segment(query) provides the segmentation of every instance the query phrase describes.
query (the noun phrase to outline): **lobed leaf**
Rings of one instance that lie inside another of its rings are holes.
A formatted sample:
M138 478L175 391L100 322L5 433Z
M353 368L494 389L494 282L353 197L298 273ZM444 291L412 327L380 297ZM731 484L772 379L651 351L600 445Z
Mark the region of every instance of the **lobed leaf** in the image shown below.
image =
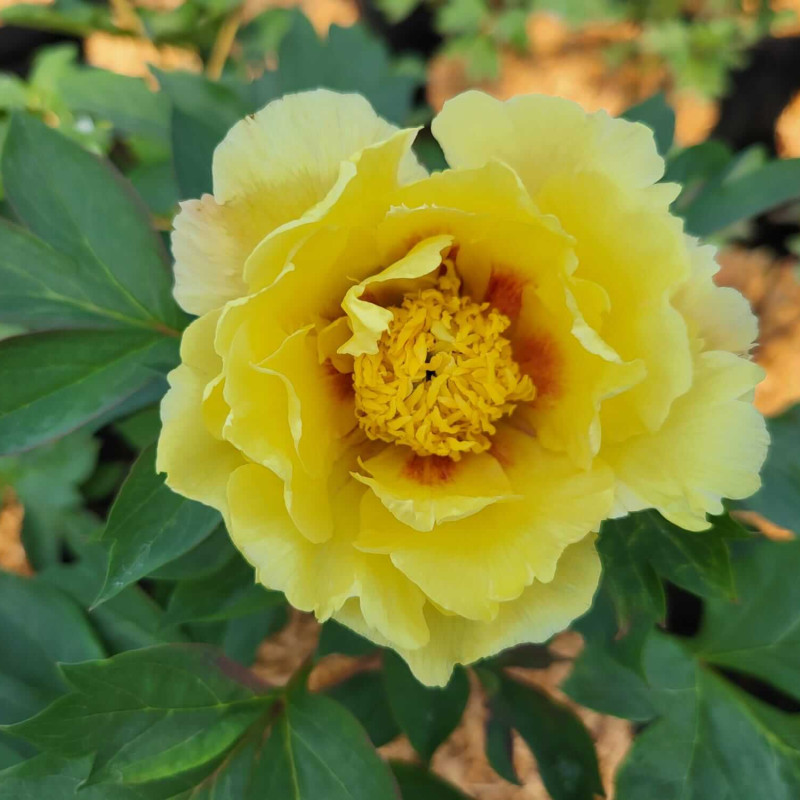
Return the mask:
M140 454L111 509L102 540L110 548L107 574L104 585L95 601L97 605L113 597L132 583L190 550L209 535L220 523L219 513L213 509L174 493L165 485L164 476L155 472L156 445L150 445Z
M429 761L435 751L453 731L460 721L469 697L469 680L464 669L458 665L444 688L433 688L422 685L413 675L404 661L393 651L385 650L383 662L384 680L389 704L395 719L415 749L425 761Z

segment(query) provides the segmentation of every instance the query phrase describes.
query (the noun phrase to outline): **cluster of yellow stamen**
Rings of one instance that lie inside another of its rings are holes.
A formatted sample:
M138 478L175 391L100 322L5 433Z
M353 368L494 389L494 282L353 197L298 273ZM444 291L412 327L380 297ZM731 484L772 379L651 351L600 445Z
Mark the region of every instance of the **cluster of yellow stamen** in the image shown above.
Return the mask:
M465 452L481 452L489 449L496 422L513 411L518 403L532 400L536 392L531 379L522 373L513 358L511 344L502 334L509 326L510 320L487 303L480 304L459 294L460 284L451 265L436 286L407 295L399 307L392 307L393 320L380 339L377 354L359 354L354 365L355 410L360 426L371 439L407 445L420 455L446 456L456 460Z

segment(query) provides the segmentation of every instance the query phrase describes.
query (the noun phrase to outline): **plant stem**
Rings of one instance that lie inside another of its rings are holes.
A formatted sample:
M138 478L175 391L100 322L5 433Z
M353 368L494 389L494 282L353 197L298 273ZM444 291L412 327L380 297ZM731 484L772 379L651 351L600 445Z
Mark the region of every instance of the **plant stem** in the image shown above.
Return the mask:
M217 33L206 68L206 74L213 80L219 80L225 64L229 56L242 20L243 12L243 5L239 5L226 17Z

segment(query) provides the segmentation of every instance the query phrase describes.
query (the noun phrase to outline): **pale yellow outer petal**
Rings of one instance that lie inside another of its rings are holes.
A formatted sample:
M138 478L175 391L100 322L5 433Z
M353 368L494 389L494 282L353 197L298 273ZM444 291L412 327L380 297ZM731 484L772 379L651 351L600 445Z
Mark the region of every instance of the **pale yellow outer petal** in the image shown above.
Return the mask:
M361 553L352 547L351 537L357 528L358 499L365 489L346 474L345 480L336 474L330 488L334 505L336 533L330 540L320 544L312 543L297 530L286 511L282 482L273 472L256 465L248 465L236 471L230 480L229 497L231 512L230 533L236 545L256 569L258 579L267 587L283 591L292 605L302 610L313 611L322 621L339 610L348 598L359 597L370 626L402 646L414 648L427 644L429 634L423 611L425 599L421 591L393 567L388 557Z
M657 153L652 132L644 125L613 118L603 111L587 114L580 106L566 99L542 95L523 95L504 102L477 91L468 91L448 101L433 122L432 130L452 168L478 167L492 159L503 161L515 170L535 199L539 190L555 175L592 171L604 173L616 182L634 188L649 186L661 178L664 168L663 160Z
M733 288L715 286L713 278L720 268L716 260L716 249L709 245L700 245L696 239L686 236L686 243L691 260L692 270L690 277L677 291L672 302L688 322L692 336L696 339L696 346L701 350L725 350L735 353L747 353L753 345L758 332L757 320L745 298Z
M457 462L446 458L418 456L407 447L388 445L377 455L364 461L361 466L368 475L354 473L354 477L367 486L399 522L417 531L431 531L439 524L464 518L479 512L491 504L518 497L499 462L490 453L468 453Z
M235 125L215 151L213 166L214 195L185 202L176 218L172 244L175 256L176 299L188 313L203 314L244 293L243 273L246 259L265 236L281 225L298 218L323 199L336 183L342 162L353 158L364 148L390 137L397 129L377 115L362 95L340 94L322 89L290 95L275 101ZM401 164L401 181L415 180L425 174L410 152Z
M358 94L342 94L324 88L285 96L272 102L255 114L246 117L235 125L215 151L213 166L214 195L221 204L236 198L245 198L257 213L263 213L261 206L274 206L278 200L281 206L270 213L283 217L282 222L297 218L326 195L336 181L340 164L364 148L391 136L397 128L379 117L364 97Z
M157 472L165 472L167 485L180 494L218 509L227 516L227 483L230 473L245 463L245 459L232 445L214 436L208 429L204 421L203 400L206 388L220 372L221 361L213 349L213 340L219 313L211 312L193 322L184 332L181 347L182 364L168 375L170 387L161 404L162 429L158 443L156 467Z
M456 663L468 664L523 642L544 642L590 608L600 575L600 562L594 547L594 537L590 535L567 548L560 559L553 579L549 583L533 582L517 599L500 605L496 618L486 622L476 621L442 613L429 604L425 608L425 619L430 632L429 643L416 648L406 648L386 636L368 621L357 600L349 600L333 617L380 645L394 647L407 662L418 680L425 684L441 686L446 684Z
M760 486L759 470L766 456L768 436L763 418L752 404L753 389L763 376L763 369L748 360L724 351L711 351L698 355L695 364L695 377L691 389L674 403L669 416L661 429L603 449L601 455L615 470L618 483L616 512L620 513L654 507L667 518L686 529L700 530L710 527L705 515L723 513L722 497L740 499L752 495Z
M355 545L364 551L389 554L394 564L426 593L437 606L459 616L486 621L495 617L501 604L517 597L535 580L546 582L552 580L564 549L597 528L610 511L613 495L613 472L598 462L592 470L584 471L574 466L568 457L546 451L532 437L504 425L495 436L491 453L503 466L519 499L493 504L464 519L442 523L429 533L416 531L399 522L372 492L365 494L362 501L361 532Z

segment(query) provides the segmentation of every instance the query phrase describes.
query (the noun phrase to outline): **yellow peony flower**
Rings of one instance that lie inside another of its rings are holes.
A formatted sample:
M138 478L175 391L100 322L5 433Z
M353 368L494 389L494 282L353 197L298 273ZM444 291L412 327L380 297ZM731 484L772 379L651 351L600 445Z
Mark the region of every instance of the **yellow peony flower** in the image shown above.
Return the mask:
M590 607L600 573L594 535L603 519L652 506L681 527L699 531L709 526L705 515L722 513L721 497L743 498L756 491L767 444L765 425L750 401L762 371L746 357L757 328L743 297L713 284L714 250L687 237L668 209L678 187L657 183L664 170L649 129L551 97L527 96L503 103L473 91L450 100L432 126L452 168L429 176L410 151L416 130L398 130L378 117L362 97L319 90L285 97L237 124L214 153L214 195L183 203L174 226L176 297L185 310L200 317L188 327L164 403L157 465L175 491L221 510L235 544L254 566L259 580L322 620L333 617L375 642L397 649L423 683L444 684L456 662L468 663L520 642L544 641Z

